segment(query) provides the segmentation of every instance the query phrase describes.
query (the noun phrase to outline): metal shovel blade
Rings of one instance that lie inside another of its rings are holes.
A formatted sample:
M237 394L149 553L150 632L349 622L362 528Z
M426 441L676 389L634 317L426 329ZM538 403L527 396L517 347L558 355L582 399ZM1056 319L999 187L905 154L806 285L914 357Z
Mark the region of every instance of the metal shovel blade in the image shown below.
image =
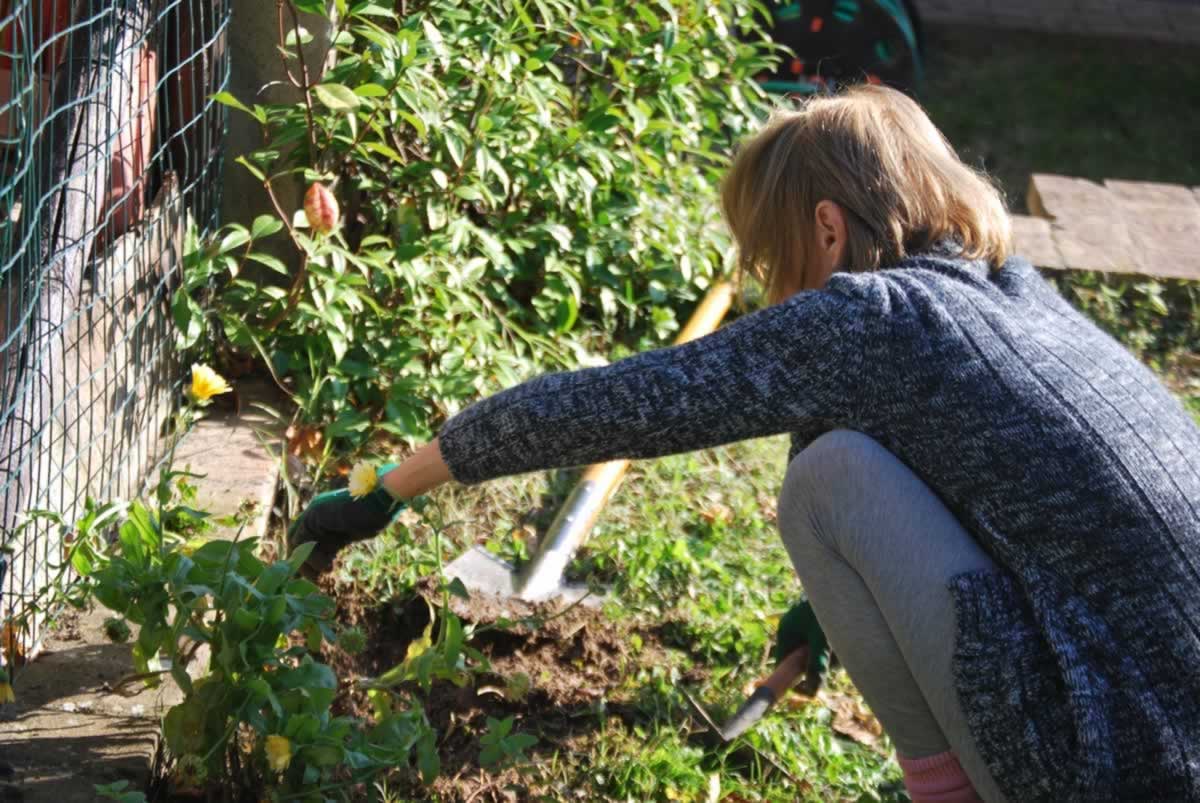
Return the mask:
M760 686L739 708L735 713L721 728L721 736L726 741L731 741L744 733L758 723L776 701L775 693L765 686Z
M760 721L767 712L796 682L803 673L808 659L808 646L803 646L794 650L779 663L768 678L760 684L723 726L718 726L687 691L683 690L684 696L695 713L725 742L731 741L744 733Z
M587 585L560 583L550 586L539 587L535 593L531 593L522 580L522 576L513 565L501 559L478 545L467 550L447 566L445 572L450 577L456 577L472 592L489 594L504 600L517 599L531 603L558 600L571 604L581 601L585 605L599 605L603 599L602 595L593 595L584 599L589 593Z
M732 717L723 725L718 725L697 701L685 690L681 690L693 713L718 736L723 743L731 742L758 723L776 701L775 694L768 688L759 686L750 697L746 699Z

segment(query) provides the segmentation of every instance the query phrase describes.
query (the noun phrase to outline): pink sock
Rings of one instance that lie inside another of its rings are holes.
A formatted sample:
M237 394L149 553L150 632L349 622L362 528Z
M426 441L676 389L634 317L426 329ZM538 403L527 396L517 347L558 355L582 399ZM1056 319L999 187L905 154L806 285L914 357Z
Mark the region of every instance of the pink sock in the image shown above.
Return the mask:
M952 751L947 751L935 755L917 759L897 758L902 769L904 783L914 803L981 803L981 799Z

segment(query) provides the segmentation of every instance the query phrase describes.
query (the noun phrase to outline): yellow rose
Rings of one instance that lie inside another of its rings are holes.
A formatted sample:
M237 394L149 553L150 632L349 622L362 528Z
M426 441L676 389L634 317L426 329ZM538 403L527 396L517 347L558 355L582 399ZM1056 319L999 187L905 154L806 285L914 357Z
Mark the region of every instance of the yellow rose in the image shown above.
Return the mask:
M283 772L288 766L292 755L290 742L286 737L278 735L267 735L265 742L265 750L270 768L276 772Z
M7 703L14 703L16 698L12 686L7 682L0 682L0 705Z
M191 395L198 401L207 401L213 396L229 392L231 389L226 380L206 365L192 364L192 376Z
M353 497L360 498L368 494L375 489L378 480L376 468L368 462L360 462L351 469L349 476L348 490Z

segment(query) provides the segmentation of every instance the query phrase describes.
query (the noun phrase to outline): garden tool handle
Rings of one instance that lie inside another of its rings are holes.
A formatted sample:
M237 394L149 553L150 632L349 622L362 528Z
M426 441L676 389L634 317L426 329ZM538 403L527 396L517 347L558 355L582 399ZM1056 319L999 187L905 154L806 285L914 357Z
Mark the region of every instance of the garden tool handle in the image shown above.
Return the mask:
M727 282L721 282L712 287L694 311L684 328L673 343L679 345L708 334L715 330L732 304L733 296L733 286Z
M674 341L674 345L679 345L711 333L716 329L730 307L733 299L733 286L727 282L722 282L712 287L690 317L684 328ZM590 531L601 510L615 491L629 466L629 460L620 460L588 466L580 480L580 484L591 483L597 488L600 498L598 503L588 511L590 518L580 526Z
M772 673L760 684L760 688L768 688L777 700L795 685L798 678L806 672L809 652L807 645L796 648L780 662Z
M542 599L553 593L560 585L562 575L572 556L586 540L602 510L618 487L629 466L629 460L619 460L589 466L551 524L539 548L518 582L517 595L529 601ZM717 328L733 301L733 286L727 282L720 282L710 289L676 339L675 346L708 334Z
M758 722L766 713L795 683L798 678L805 672L808 659L808 650L806 646L801 646L785 657L767 679L760 683L753 693L721 729L722 739L729 741L739 736Z

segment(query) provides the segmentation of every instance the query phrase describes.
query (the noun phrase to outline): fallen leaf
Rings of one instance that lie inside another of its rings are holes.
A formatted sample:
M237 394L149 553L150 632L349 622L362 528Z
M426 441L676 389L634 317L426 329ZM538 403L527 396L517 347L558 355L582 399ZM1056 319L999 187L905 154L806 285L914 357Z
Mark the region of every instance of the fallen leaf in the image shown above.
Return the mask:
M321 429L315 427L289 426L285 433L287 440L289 453L298 457L315 459L320 457L322 451L323 433Z
M832 728L835 732L878 752L882 752L879 742L883 732L881 724L863 703L856 698L842 693L821 691L819 695L820 699L833 713Z
M727 523L731 521L733 517L733 511L726 505L719 502L714 502L707 505L702 509L700 514L702 519L709 524L716 522Z
M0 632L0 647L3 651L5 665L11 667L18 668L26 664L26 656L24 642L19 631L12 622L7 621Z

